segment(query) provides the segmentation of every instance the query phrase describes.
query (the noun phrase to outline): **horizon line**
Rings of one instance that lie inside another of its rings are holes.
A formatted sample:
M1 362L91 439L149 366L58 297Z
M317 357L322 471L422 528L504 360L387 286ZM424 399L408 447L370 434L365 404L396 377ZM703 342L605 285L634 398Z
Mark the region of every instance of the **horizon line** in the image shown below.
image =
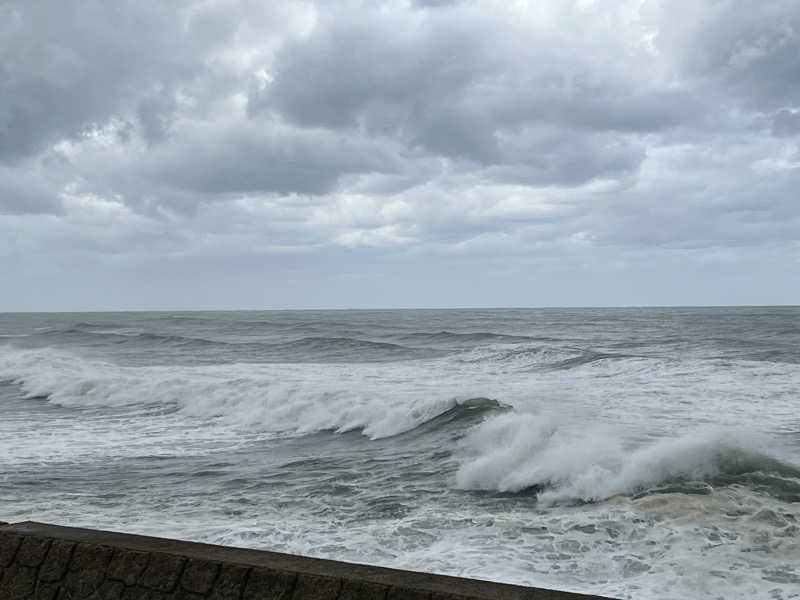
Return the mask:
M159 308L153 309L129 308L54 310L0 310L0 315L9 314L80 314L103 313L152 313L229 312L286 312L341 311L429 311L486 310L544 310L593 309L690 309L713 308L798 308L800 304L788 304L701 304L627 305L622 304L596 305L550 305L528 306L458 306L444 307L428 306L406 307L313 307L291 308L286 307L276 308Z

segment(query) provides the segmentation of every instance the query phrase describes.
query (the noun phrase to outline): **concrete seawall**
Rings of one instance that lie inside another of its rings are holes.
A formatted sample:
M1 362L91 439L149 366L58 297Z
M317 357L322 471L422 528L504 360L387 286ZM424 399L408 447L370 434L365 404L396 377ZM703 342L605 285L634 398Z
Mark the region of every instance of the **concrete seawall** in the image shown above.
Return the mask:
M0 525L0 600L387 600L588 600L600 597L318 559L285 554L94 530L65 527L32 522Z

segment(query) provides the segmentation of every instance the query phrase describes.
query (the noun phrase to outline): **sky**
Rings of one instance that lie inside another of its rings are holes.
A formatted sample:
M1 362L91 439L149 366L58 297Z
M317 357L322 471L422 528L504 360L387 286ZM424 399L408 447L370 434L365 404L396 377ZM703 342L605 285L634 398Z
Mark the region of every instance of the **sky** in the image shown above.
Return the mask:
M447 1L77 0L0 0L0 311L203 309L800 304L800 3L795 0L614 0Z

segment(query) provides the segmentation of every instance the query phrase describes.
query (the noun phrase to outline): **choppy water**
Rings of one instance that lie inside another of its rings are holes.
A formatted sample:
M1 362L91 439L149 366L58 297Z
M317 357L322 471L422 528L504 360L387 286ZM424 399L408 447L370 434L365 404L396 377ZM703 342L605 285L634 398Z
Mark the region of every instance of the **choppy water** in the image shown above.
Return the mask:
M631 598L800 598L800 314L799 308L713 308L709 309L635 309L33 314L0 316L0 521L34 520L168 536Z

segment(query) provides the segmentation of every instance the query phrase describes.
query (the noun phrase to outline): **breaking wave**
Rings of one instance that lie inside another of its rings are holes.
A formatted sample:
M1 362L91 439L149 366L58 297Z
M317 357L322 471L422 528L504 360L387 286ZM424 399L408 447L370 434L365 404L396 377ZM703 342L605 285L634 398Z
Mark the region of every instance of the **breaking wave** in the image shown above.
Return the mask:
M531 414L508 413L496 416L476 428L466 439L466 456L456 475L457 486L464 489L535 493L539 502L546 504L601 501L617 495L637 496L664 492L707 493L715 486L743 484L786 501L800 501L800 469L763 453L752 443L730 433L709 431L693 433L677 439L665 439L630 451L609 431L577 432L552 420Z
M275 434L307 434L325 430L344 432L356 430L373 439L393 436L426 425L430 430L501 408L495 400L447 392L437 397L421 396L414 387L387 392L382 385L369 382L370 372L354 374L347 367L324 373L325 365L235 364L195 367L124 367L51 350L33 351L7 351L0 353L0 381L8 381L20 386L28 398L44 399L53 404L78 410L103 410L124 409L130 413L159 414L172 413Z

